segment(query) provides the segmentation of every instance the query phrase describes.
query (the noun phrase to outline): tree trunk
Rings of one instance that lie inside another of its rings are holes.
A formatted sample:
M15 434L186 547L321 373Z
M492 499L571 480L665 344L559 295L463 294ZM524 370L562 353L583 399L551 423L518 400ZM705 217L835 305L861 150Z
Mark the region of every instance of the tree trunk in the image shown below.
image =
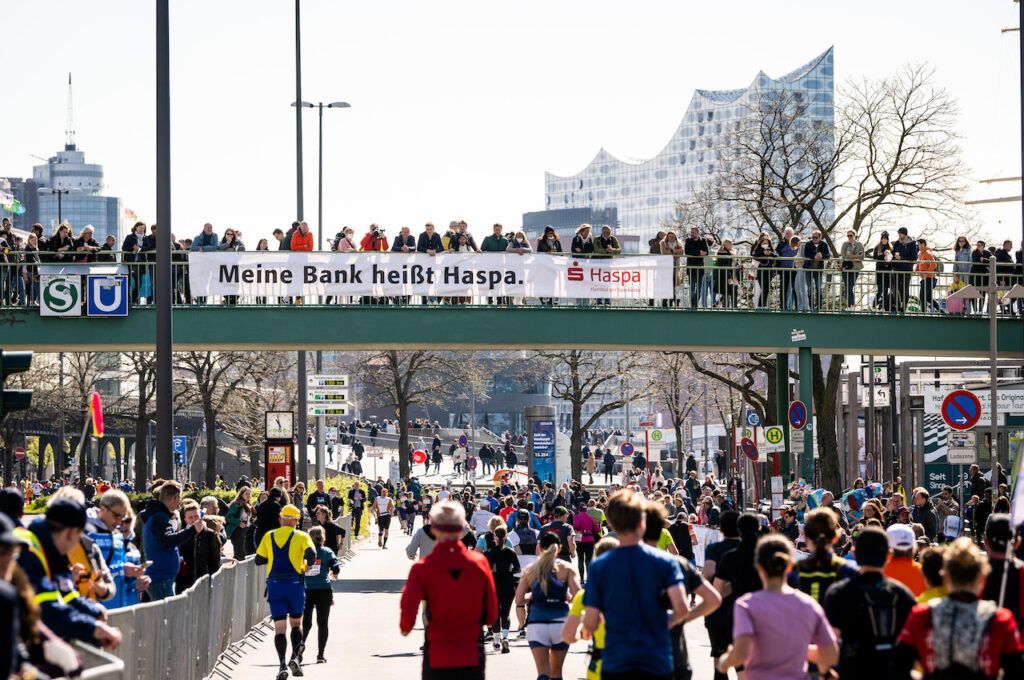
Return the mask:
M263 455L263 448L260 442L249 445L250 471L250 486L253 484L255 479L262 476L260 463Z
M684 474L685 464L684 452L681 439L682 431L682 422L673 424L676 438L677 468L675 477L682 478Z
M409 435L407 427L408 413L408 403L403 399L398 399L399 404L396 410L396 416L398 420L399 433L398 446L398 456L400 468L400 477L404 479L411 474L411 464L409 452Z
M216 414L213 409L212 402L208 399L204 399L203 404L204 418L206 425L206 442L207 454L205 476L205 482L206 488L213 489L215 484L216 472L216 455L217 451L216 438L216 424L215 422ZM306 461L297 461L296 465L304 465ZM305 436L305 433L300 433L300 436Z
M583 433L581 427L581 404L575 400L572 404L572 424L570 442L571 477L574 481L582 479L582 463L581 458ZM527 456L531 455L528 451Z
M824 374L820 355L814 355L812 361L812 376L814 405L818 421L816 436L818 441L822 488L832 491L838 495L842 491L838 453L838 444L836 430L836 411L839 379L844 355L831 355L827 379Z

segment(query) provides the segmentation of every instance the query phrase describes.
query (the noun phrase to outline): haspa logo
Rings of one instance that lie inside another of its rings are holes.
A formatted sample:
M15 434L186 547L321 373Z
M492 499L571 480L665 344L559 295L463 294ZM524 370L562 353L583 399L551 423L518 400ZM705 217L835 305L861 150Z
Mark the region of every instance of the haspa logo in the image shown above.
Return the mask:
M583 281L584 279L583 269L579 265L578 261L573 261L571 266L568 269L568 280L578 282Z

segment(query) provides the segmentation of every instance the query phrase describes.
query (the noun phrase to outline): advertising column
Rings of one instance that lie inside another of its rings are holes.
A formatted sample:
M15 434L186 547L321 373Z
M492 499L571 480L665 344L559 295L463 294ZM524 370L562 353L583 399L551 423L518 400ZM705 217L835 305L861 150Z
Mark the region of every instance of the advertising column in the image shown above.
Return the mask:
M527 452L528 468L531 475L536 474L542 480L555 481L555 409L550 407L537 406L525 408L525 416L528 426L528 448Z

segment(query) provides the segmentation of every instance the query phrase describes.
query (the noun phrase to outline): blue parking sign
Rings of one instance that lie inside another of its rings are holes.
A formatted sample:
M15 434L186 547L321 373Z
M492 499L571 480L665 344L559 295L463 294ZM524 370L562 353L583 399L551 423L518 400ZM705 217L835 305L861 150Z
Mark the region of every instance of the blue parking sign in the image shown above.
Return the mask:
M124 317L128 315L128 275L87 275L87 315L91 317L104 316Z
M178 465L186 465L186 448L187 444L185 436L173 436L173 444L174 462Z

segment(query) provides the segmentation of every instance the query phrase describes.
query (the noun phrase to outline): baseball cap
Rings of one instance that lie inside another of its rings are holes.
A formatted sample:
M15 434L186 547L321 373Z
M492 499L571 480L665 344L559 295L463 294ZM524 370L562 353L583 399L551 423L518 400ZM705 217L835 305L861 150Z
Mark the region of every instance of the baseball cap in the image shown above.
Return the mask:
M901 524L894 524L887 529L889 547L895 550L912 550L916 542L916 538L913 530L909 525Z
M26 544L27 542L14 533L16 526L14 521L5 514L0 513L0 545L13 546Z
M1005 513L997 513L989 516L985 528L985 537L991 548L1001 550L1005 549L1012 537L1014 532L1011 524L1010 515Z
M287 504L281 509L280 514L281 517L296 519L299 519L301 516L299 509L295 506L291 504Z
M69 498L58 498L52 502L46 511L45 516L47 520L66 528L84 528L86 524L87 518L86 511L83 505L77 501Z

